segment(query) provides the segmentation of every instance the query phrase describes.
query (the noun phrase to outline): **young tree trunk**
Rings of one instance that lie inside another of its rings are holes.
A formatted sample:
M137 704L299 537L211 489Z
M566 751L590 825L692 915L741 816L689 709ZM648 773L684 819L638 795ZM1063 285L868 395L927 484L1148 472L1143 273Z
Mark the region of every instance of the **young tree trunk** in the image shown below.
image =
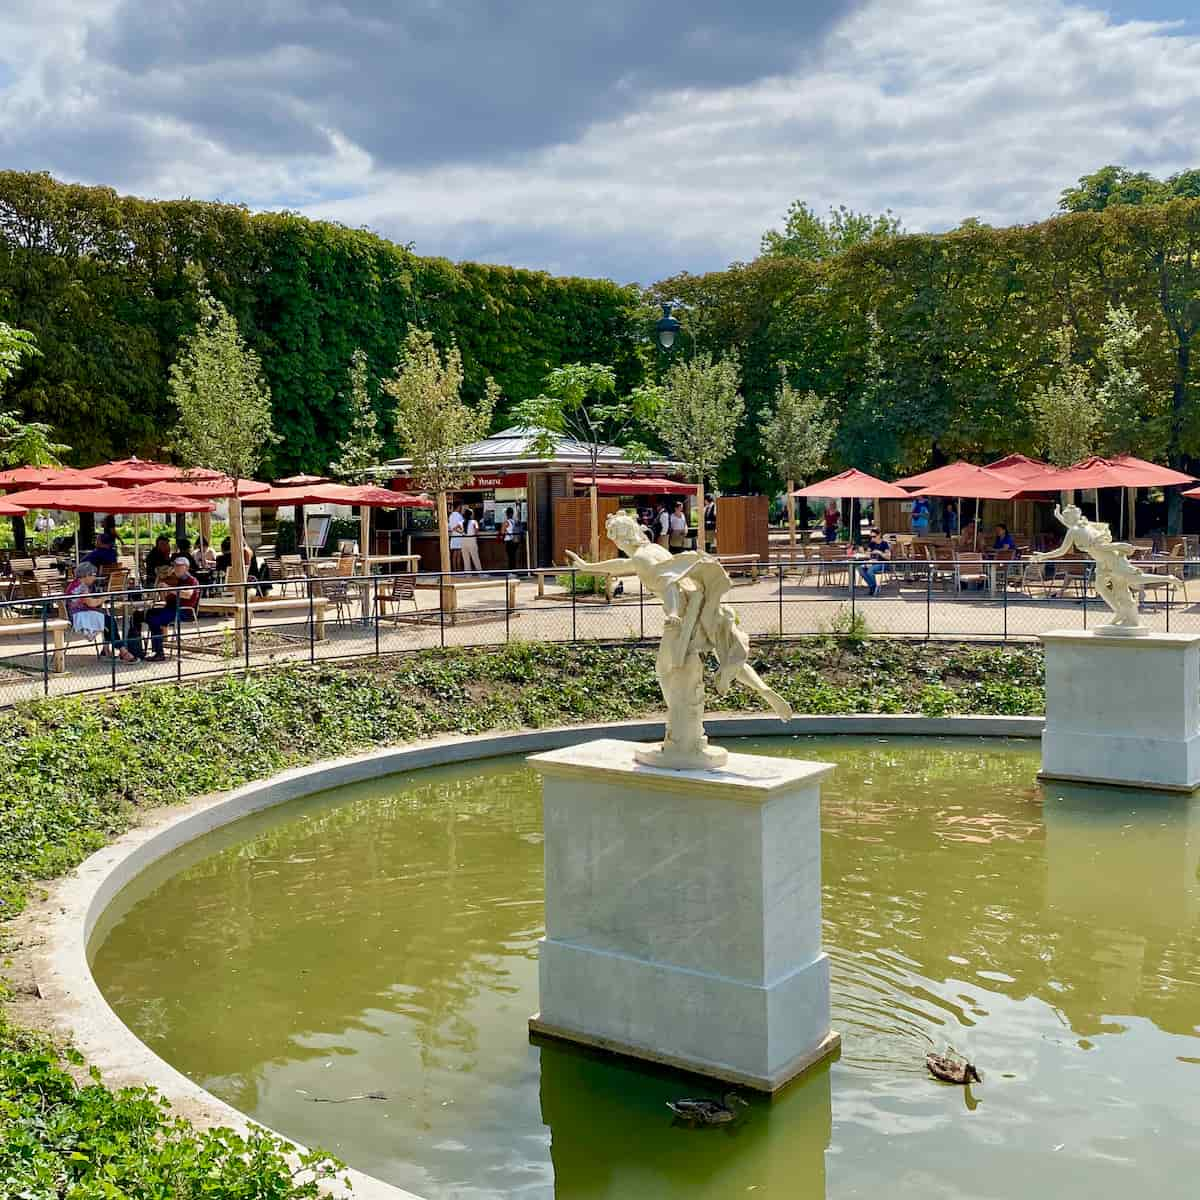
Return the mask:
M436 494L436 510L438 525L440 556L442 573L448 573L451 569L451 562L448 531L447 493L443 491Z
M590 555L592 563L600 560L600 533L598 525L599 512L598 505L598 489L593 468L593 481L589 488L591 537L590 542Z
M1188 397L1187 390L1190 367L1190 340L1181 332L1177 333L1176 370L1172 391L1171 431L1168 453L1168 464L1178 470L1183 470L1182 430L1186 414ZM1167 491L1168 509L1167 530L1170 535L1182 533L1182 497L1180 488L1172 488Z
M794 562L796 557L796 536L795 499L792 494L795 489L795 480L788 479L786 486L786 505L789 536L789 558Z
M242 516L242 507L240 499L235 495L228 498L228 509L231 549L231 561L227 576L227 582L237 585L244 584L247 578L245 559L245 546Z

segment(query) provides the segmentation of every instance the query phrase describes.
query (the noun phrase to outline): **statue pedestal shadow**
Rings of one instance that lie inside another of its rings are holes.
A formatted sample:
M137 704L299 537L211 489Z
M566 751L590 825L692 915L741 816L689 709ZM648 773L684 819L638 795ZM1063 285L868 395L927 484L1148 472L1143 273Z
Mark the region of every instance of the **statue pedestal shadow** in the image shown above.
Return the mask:
M1089 631L1055 631L1040 635L1045 648L1046 724L1042 740L1042 774L1043 778L1184 792L1200 788L1200 634L1141 632L1116 637L1102 629Z
M543 775L545 857L546 935L539 948L540 1013L530 1021L531 1031L771 1093L836 1050L839 1038L830 1028L829 961L821 949L820 782L832 765L732 753L720 770L668 770L639 763L636 744L606 739L535 756L530 761Z

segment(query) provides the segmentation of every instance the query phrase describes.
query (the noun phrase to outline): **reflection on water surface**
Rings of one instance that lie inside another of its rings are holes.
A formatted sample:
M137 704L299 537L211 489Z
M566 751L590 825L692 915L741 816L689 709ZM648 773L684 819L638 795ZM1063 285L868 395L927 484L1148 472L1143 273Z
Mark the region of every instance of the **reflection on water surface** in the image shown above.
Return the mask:
M664 1102L698 1085L563 1047L530 1047L524 1023L536 1004L536 945L542 923L540 806L535 776L516 759L425 771L329 793L245 820L173 855L126 893L94 941L96 977L119 1013L159 1054L223 1098L300 1140L324 1145L360 1168L432 1197L831 1197L1110 1197L1140 1188L1157 1197L1192 1197L1200 1136L1200 800L1036 785L1037 746L976 740L771 739L738 748L837 761L823 797L824 938L833 963L834 1019L844 1038L843 1056L769 1103L756 1101L734 1131L673 1128ZM986 1081L967 1092L926 1079L923 1053L948 1041L980 1063ZM387 1100L349 1100L374 1091Z

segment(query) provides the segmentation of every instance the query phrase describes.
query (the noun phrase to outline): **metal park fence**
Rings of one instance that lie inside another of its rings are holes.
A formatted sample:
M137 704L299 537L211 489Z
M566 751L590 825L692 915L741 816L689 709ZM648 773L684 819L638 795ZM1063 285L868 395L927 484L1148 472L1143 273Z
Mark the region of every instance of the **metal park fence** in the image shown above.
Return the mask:
M195 616L168 609L169 589L134 589L92 594L109 632L85 633L73 629L62 584L8 579L8 598L0 602L0 707L45 696L121 689L149 682L178 683L281 663L314 663L385 656L438 648L502 646L514 642L579 643L652 643L662 635L663 616L660 602L631 576L610 590L584 570L564 569L541 572L348 576L300 572L269 585L205 584ZM1090 629L1107 621L1108 608L1096 597L1089 563L968 562L896 562L879 576L877 594L872 594L853 560L729 564L734 586L725 599L754 639L878 636L933 640L1031 641L1050 629ZM1200 633L1200 560L1172 559L1138 565L1161 574L1162 583L1147 589L1142 608L1144 622L1159 631ZM153 632L161 633L161 659L127 664L108 651L111 635L138 654L151 653Z

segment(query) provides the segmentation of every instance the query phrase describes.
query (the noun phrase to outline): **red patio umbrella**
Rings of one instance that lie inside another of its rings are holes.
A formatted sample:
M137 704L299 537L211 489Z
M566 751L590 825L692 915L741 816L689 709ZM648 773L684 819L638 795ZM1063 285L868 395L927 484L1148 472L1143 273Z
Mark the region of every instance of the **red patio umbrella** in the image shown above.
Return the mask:
M936 477L921 484L911 495L977 499L1008 500L1027 487L1021 481L1004 477L1003 473L997 473L967 462L957 462L924 474ZM912 478L903 482L908 485L912 485Z
M146 513L211 512L214 506L203 500L162 494L147 488L130 489L102 485L90 488L62 488L55 486L28 489L8 496L7 501L29 508L78 512L123 514Z
M1197 482L1193 476L1130 456L1118 456L1111 458L1092 456L1063 470L1055 471L1045 478L1055 490L1084 490L1111 487L1133 488L1173 486ZM1037 486L1036 480L1026 486Z
M185 498L220 499L236 496L244 498L270 489L270 485L254 480L244 479L235 481L231 478L218 473L199 476L190 473L186 478L151 485L152 489L159 494Z
M586 476L575 476L574 481L576 485L590 487L594 481L598 495L615 496L639 496L689 494L696 491L696 485L664 478L627 476Z
M274 481L274 486L279 487L304 486L312 484L326 483L333 482L329 477L300 473L295 475Z
M135 456L122 460L115 460L84 469L84 473L105 481L128 470L136 470L153 468L160 469L170 465L150 460L143 460Z
M5 499L0 499L0 516L9 517L17 517L24 516L27 510L20 505L14 504Z
M58 488L92 488L98 486L99 481L85 472L70 468L42 467L19 467L0 472L0 488L28 488L52 485Z
M961 501L965 498L975 500L973 544L977 548L978 532L979 500L1011 500L1028 486L1018 480L1005 477L1003 472L992 471L964 461L958 461L901 481L910 487L918 478L924 481L912 496L952 498L958 500L958 524L961 531Z
M986 465L983 469L1024 481L1041 477L1055 469L1049 464L1029 457L1020 453L1013 453Z
M798 497L816 497L842 499L908 499L910 494L900 487L886 482L852 467L836 475L794 491L792 495Z

